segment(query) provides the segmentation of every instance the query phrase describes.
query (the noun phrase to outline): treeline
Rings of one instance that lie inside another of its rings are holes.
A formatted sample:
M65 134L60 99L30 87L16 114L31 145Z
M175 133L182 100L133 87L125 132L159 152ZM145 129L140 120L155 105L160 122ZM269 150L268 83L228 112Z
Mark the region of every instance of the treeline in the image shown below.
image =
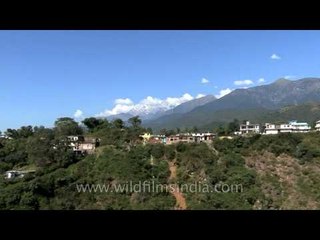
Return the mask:
M148 130L141 127L141 121L138 116L129 119L130 126L125 126L125 124L120 118L110 122L105 119L89 118L84 119L81 124L68 117L64 117L56 120L53 128L48 128L41 126L24 126L18 129L7 129L4 133L5 137L0 138L0 174L8 170L29 166L41 168L52 168L65 167L79 160L79 156L74 155L71 149L68 147L67 136L74 135L83 135L101 137L102 140L101 145L115 145L121 148L129 144L139 141L139 135Z

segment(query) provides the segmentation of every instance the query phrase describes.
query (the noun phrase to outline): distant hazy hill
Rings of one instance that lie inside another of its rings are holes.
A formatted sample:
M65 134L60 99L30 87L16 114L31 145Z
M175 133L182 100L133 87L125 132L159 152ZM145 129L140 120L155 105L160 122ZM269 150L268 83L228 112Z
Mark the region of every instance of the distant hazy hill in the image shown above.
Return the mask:
M286 106L296 106L307 103L312 103L320 102L320 78L305 78L297 81L292 81L284 79L280 79L269 85L259 86L246 89L238 89L221 98L198 107L186 113L175 113L158 118L152 121L147 122L146 126L156 129L167 128L203 126L216 122L220 122L231 121L235 118L242 119L257 120L261 119L264 123L270 116L270 120L277 118L280 112L274 111ZM313 112L306 109L300 108L294 109L291 107L288 110L281 113L283 117L298 119L299 116L304 117L300 120L306 120L317 117L317 112ZM307 111L306 115L302 114L303 111Z

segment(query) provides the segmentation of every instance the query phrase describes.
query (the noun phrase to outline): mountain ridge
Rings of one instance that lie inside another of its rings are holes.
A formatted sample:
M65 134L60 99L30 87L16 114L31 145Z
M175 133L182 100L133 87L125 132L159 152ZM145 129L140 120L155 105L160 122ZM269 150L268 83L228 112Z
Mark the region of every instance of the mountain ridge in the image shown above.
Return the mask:
M169 128L198 126L208 124L214 120L219 119L216 115L219 115L219 111L238 111L239 113L244 110L255 109L262 112L280 109L287 106L296 106L307 103L314 102L320 102L320 78L305 78L293 81L284 79L279 79L272 83L267 85L257 86L245 89L237 89L230 93L216 100L195 108L187 113L181 114L176 114L164 116L153 120L146 123L146 126L157 129L162 128ZM228 121L232 121L232 119L228 119Z

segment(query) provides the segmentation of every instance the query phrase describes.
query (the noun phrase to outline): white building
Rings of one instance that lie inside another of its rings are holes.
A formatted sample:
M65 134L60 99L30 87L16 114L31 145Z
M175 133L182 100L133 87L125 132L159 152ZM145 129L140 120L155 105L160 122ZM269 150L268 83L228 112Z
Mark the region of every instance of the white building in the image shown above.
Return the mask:
M9 170L11 171L7 171L5 174L5 179L23 178L26 174L33 173L36 171L34 170L27 170L23 171L15 170Z
M302 132L309 132L311 129L312 128L306 123L305 122L299 123L296 121L290 121L289 123L283 124L276 124L266 123L265 126L265 130L264 134L273 134L284 133L295 132L293 133Z
M320 131L320 121L319 119L316 123L315 128L316 131Z
M213 133L208 132L206 133L192 133L193 138L194 136L194 141L197 142L208 142L212 141L215 136L215 134Z
M240 128L239 132L235 132L235 134L239 134L240 131L240 134L245 134L254 133L258 133L256 134L260 133L260 125L258 124L252 124L248 121L246 121L245 124L241 124L240 127Z
M292 121L288 123L292 126L292 131L295 132L308 132L312 129L311 128L308 123L305 122L299 123L296 121Z
M5 174L5 179L12 179L16 177L21 176L17 171L11 170L12 171L7 171Z
M174 135L168 136L165 143L168 144L173 144L181 142L189 143L193 143L193 142L197 143L204 142L210 143L214 139L215 135L216 134L208 132L206 133L182 133Z

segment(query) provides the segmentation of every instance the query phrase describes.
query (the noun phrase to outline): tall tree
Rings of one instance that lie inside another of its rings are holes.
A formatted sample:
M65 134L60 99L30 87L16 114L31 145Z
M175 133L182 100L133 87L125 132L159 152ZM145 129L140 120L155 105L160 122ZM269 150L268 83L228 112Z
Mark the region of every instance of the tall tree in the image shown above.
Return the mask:
M238 119L234 119L233 121L228 124L227 131L228 133L232 133L239 130L239 125L240 123Z
M115 119L113 122L113 126L118 129L120 129L124 128L124 123L122 119Z
M51 144L52 140L49 134L48 132L48 135L44 134L37 134L33 137L28 139L26 146L26 149L28 154L29 162L34 163L38 166L43 167L53 162L53 154L52 156L53 149L53 145Z
M142 122L140 118L138 117L140 116L135 116L130 118L129 117L128 122L133 126L131 127L136 128L140 127Z
M167 135L167 129L164 128L160 130L160 134L163 135Z
M82 123L90 130L88 131L93 131L99 127L105 124L106 125L108 124L107 120L99 119L92 117L88 118L87 118L82 121Z
M11 138L16 139L19 137L18 131L14 129L10 129L10 128L6 130L5 135Z
M79 135L83 134L83 130L82 129L74 119L67 117L63 117L57 119L54 124L55 124L55 131L57 136L62 136L75 135Z
M33 135L33 127L29 125L30 126L23 126L19 129L17 130L19 137L26 138Z

